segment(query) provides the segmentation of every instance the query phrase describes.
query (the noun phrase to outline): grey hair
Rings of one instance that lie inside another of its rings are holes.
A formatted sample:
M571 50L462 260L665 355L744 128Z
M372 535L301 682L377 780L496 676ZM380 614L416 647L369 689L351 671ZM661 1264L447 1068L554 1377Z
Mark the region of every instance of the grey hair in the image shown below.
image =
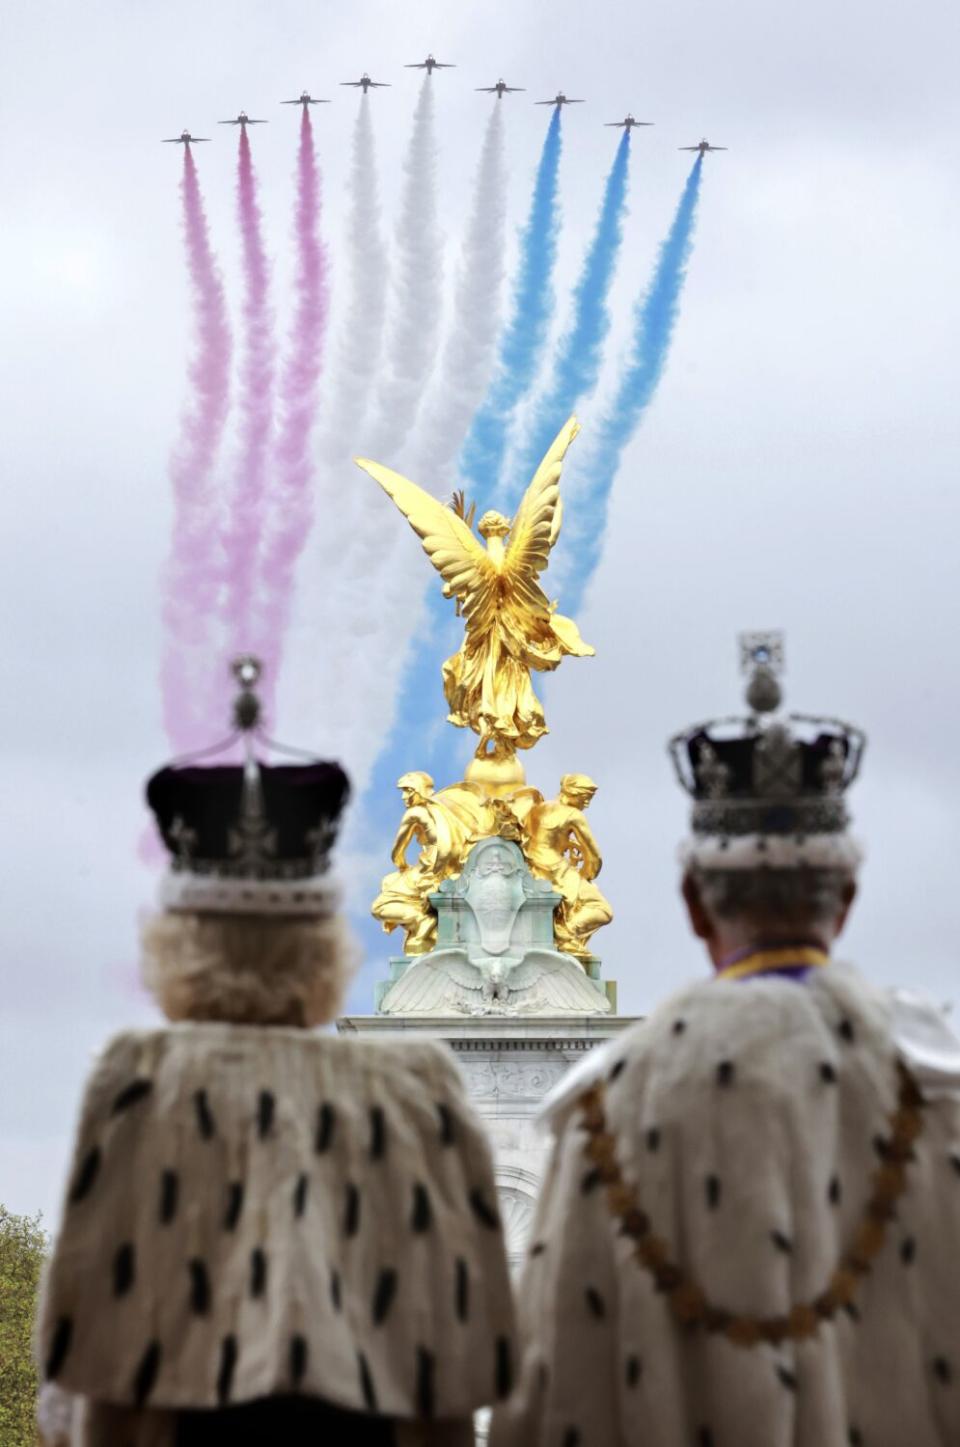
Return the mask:
M840 913L848 899L855 877L849 868L806 868L706 869L693 865L688 872L696 887L704 908L714 918L725 920L746 918L790 924L818 923L833 918Z
M341 915L318 919L290 917L165 912L147 917L142 930L142 973L144 981L168 1019L311 1027L332 1021L339 1012L347 985L355 967L357 953Z

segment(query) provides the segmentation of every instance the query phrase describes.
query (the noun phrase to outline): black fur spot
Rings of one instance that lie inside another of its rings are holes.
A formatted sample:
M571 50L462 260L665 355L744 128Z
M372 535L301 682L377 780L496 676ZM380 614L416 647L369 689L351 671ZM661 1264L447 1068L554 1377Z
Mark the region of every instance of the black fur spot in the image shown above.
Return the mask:
M791 1391L796 1391L798 1384L796 1374L783 1364L778 1364L776 1369L778 1378L785 1387Z
M250 1260L250 1295L254 1298L260 1298L264 1293L266 1288L268 1272L268 1261L264 1251L261 1247L257 1247L252 1250Z
M654 1152L658 1149L661 1137L659 1128L652 1127L646 1131L646 1144L648 1151Z
M433 1418L435 1410L435 1356L423 1346L417 1348L417 1381L416 1392L418 1416L422 1419L429 1420Z
M625 1366L625 1379L628 1387L633 1388L637 1386L640 1381L642 1374L642 1363L639 1357L632 1355L627 1358Z
M916 1240L912 1237L908 1237L902 1243L900 1249L900 1257L903 1264L908 1265L913 1264L916 1254Z
M194 1093L194 1105L198 1130L202 1138L208 1140L215 1135L215 1121L209 1105L207 1094L204 1089L200 1089Z
M348 1181L345 1192L344 1229L345 1234L349 1237L355 1236L359 1228L361 1200L359 1190L354 1183Z
M69 1353L73 1332L73 1322L71 1317L59 1317L53 1334L45 1365L45 1377L50 1380L55 1380L62 1368Z
M719 1205L722 1191L721 1180L715 1175L709 1175L705 1181L705 1192L707 1204L709 1209L716 1209Z
M315 1140L315 1149L318 1154L325 1153L330 1147L334 1136L336 1117L333 1106L328 1103L323 1103L318 1110Z
M147 1347L140 1361L133 1379L133 1395L137 1407L143 1407L154 1388L159 1371L162 1355L162 1349L160 1343L154 1339Z
M306 1372L308 1357L308 1344L305 1338L299 1334L295 1334L292 1338L290 1344L290 1378L294 1389L299 1389Z
M546 1243L543 1241L539 1241L531 1246L529 1253L530 1257L535 1257L543 1254L546 1250Z
M467 1321L469 1314L469 1304L470 1282L467 1264L462 1258L458 1258L456 1263L455 1306L457 1318L461 1321Z
M133 1244L128 1242L121 1245L115 1254L112 1265L113 1285L113 1293L115 1297L121 1297L127 1294L133 1286L135 1278L135 1253Z
M960 1175L960 1153L952 1152L950 1158L952 1167L957 1174Z
M709 1427L703 1426L699 1429L697 1440L698 1447L714 1447L714 1437L712 1432Z
M115 1115L121 1113L149 1095L153 1088L152 1081L142 1078L137 1078L118 1093L113 1102L111 1113Z
M231 1231L235 1229L241 1214L244 1197L244 1185L241 1180L229 1183L227 1197L227 1204L224 1219L224 1229Z
M301 1174L297 1181L294 1193L293 1202L294 1215L298 1218L303 1216L306 1207L309 1187L309 1179L306 1174Z
M770 1233L772 1242L778 1250L786 1254L791 1254L793 1248L791 1239L784 1233L777 1228Z
M497 1399L502 1400L509 1396L513 1386L513 1369L510 1339L502 1336L497 1338L495 1348L495 1388Z
M734 1079L735 1069L733 1062L726 1060L719 1063L716 1069L716 1081L719 1086L724 1087L731 1085Z
M437 1109L440 1121L440 1135L441 1145L450 1146L455 1143L455 1128L453 1114L448 1105L442 1102L437 1104Z
M853 1043L855 1038L855 1031L852 1021L848 1018L844 1018L839 1022L838 1029L838 1033L845 1042L849 1043Z
M682 1018L675 1021L672 1028L672 1033L677 1036L683 1033L686 1027L686 1022Z
M879 1134L873 1138L873 1147L877 1155L883 1160L889 1159L890 1154L890 1140Z
M835 1205L840 1203L842 1192L841 1183L839 1177L835 1175L831 1179L828 1191L828 1197L830 1202Z
M597 1319L604 1319L606 1314L606 1309L604 1299L598 1290L592 1286L588 1286L585 1291L585 1300L588 1308L592 1315Z
M601 1177L599 1169L595 1167L587 1171L582 1178L581 1183L581 1188L582 1194L587 1195L591 1193L600 1183Z
M481 1188L474 1188L470 1193L469 1199L472 1210L480 1223L492 1230L500 1230L500 1221L498 1213L486 1200Z
M269 1135L272 1129L275 1117L275 1098L271 1091L261 1090L258 1097L257 1120L257 1127L259 1138L264 1139Z
M941 1384L948 1385L952 1380L952 1369L948 1360L942 1356L934 1359L933 1364L933 1370L936 1377Z
M208 1314L210 1307L210 1290L209 1275L204 1261L199 1258L194 1258L189 1261L190 1287L190 1308L194 1314L204 1316Z
M362 1390L365 1404L369 1412L376 1412L378 1405L374 1382L366 1358L362 1352L357 1352L357 1358Z
M224 1338L221 1345L220 1363L217 1379L217 1398L221 1406L226 1405L230 1398L238 1354L237 1338L231 1334Z
M565 1432L562 1441L563 1447L581 1447L581 1434L578 1428L574 1426L569 1426Z
M857 1304L851 1301L844 1304L843 1308L849 1318L853 1321L858 1323L861 1319L861 1314Z
M412 1214L410 1224L413 1232L420 1234L429 1230L432 1222L432 1209L429 1195L425 1186L419 1182L414 1185Z
M177 1210L179 1190L179 1182L177 1174L170 1170L164 1170L161 1175L160 1190L159 1217L161 1224L167 1225L175 1218Z
M341 1282L339 1274L335 1269L332 1269L330 1275L330 1289L331 1301L335 1311L338 1313L342 1310L342 1299Z
M608 1079L610 1083L614 1082L624 1070L626 1063L625 1059L619 1059L614 1065L609 1072Z
M391 1268L383 1268L379 1274L372 1302L372 1316L374 1323L378 1325L383 1323L388 1315L396 1294L397 1284L397 1272Z
M863 1447L864 1440L862 1434L856 1426L850 1426L848 1430L848 1441L851 1447Z
M375 1106L370 1109L370 1159L375 1160L383 1159L386 1151L386 1127L383 1107Z
M832 1063L825 1061L820 1064L819 1070L820 1076L824 1083L831 1084L835 1084L837 1080L837 1073L835 1068Z
M82 1200L88 1195L94 1184L99 1173L102 1158L99 1146L94 1146L84 1158L79 1167L69 1195L70 1204L74 1204Z

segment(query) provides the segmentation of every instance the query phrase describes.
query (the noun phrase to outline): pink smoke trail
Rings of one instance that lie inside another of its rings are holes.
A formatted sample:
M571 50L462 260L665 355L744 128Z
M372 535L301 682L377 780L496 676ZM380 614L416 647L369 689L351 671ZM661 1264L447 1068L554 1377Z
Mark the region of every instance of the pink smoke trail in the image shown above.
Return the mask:
M297 267L295 282L297 302L290 337L290 351L280 380L281 424L275 452L276 475L266 511L266 535L263 540L259 573L260 586L253 632L254 647L266 664L262 697L269 718L291 606L296 564L307 538L313 517L312 492L313 469L310 447L328 316L328 257L319 233L320 203L320 180L309 113L304 105L301 123L297 168L298 186L295 225Z
M223 284L212 248L194 160L189 146L185 146L181 191L186 258L192 294L194 342L188 374L189 394L181 419L180 433L169 464L174 506L171 548L162 583L164 637L161 678L163 716L170 743L178 752L208 743L211 724L208 708L212 662L210 632L218 587L216 547L217 501L213 469L228 414L232 343Z
M241 126L238 161L237 194L245 283L244 305L245 345L240 374L241 439L237 475L224 522L225 584L222 606L226 633L227 657L250 650L258 553L263 533L272 435L275 362L272 316L269 305L269 265L264 247L255 176L246 128ZM230 685L226 666L215 669L222 688L223 714L225 718Z

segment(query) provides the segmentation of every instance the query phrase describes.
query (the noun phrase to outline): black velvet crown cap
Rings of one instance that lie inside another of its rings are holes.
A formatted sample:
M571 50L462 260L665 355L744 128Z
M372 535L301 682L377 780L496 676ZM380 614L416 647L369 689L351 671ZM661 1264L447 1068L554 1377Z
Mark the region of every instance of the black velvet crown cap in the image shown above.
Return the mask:
M844 829L849 822L843 796L855 770L855 750L849 733L828 731L821 720L812 739L799 736L797 715L763 728L751 728L750 720L743 720L743 732L735 737L724 737L707 724L685 736L682 746L686 757L682 777L695 802L693 825L698 832L739 834L756 832L767 833L829 832Z
M857 727L829 717L777 712L783 694L777 677L782 668L783 646L779 633L741 635L741 664L748 677L746 698L752 712L744 717L729 717L696 725L674 736L669 745L679 780L694 801L692 827L694 834L717 836L774 835L801 837L842 833L849 822L844 795L858 773L866 736Z
M148 781L146 797L175 868L195 873L259 879L295 879L325 873L336 836L340 816L349 794L349 780L339 764L327 762L274 765L252 762L245 765L170 765L160 770Z

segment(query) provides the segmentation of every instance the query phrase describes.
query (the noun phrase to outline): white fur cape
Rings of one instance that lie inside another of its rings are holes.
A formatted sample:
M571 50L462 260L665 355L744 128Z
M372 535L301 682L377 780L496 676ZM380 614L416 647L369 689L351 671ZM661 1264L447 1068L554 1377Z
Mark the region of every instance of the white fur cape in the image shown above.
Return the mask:
M587 1138L577 1098L560 1101L554 1158L542 1195L520 1292L522 1366L518 1393L495 1414L490 1447L955 1447L960 1441L960 1105L954 1095L930 1092L895 1221L852 1303L805 1340L747 1347L679 1325L612 1215L605 1190L584 1151ZM673 998L606 1051L605 1111L621 1172L679 1265L716 1306L738 1315L783 1316L823 1292L861 1222L897 1098L897 1061L888 1002L847 970L831 965L804 984L774 978L700 984Z
M43 1292L39 1329L40 1365L59 1386L93 1400L152 1408L209 1407L297 1390L348 1408L399 1418L462 1418L508 1391L514 1322L489 1149L447 1050L436 1044L358 1042L280 1028L193 1024L121 1035L108 1046L87 1085L61 1229Z

